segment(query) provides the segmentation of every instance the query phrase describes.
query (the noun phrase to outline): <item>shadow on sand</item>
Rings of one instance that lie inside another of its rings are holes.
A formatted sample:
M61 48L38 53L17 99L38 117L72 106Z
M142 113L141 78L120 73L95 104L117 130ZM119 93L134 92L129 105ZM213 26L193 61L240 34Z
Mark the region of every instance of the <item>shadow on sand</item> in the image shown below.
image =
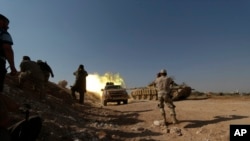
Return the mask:
M234 120L246 118L248 118L248 116L231 115L230 115L226 116L215 116L213 120L189 120L179 121L182 122L190 122L190 124L188 124L185 126L183 127L186 128L194 128L201 127L205 125L212 124L214 124L225 121Z

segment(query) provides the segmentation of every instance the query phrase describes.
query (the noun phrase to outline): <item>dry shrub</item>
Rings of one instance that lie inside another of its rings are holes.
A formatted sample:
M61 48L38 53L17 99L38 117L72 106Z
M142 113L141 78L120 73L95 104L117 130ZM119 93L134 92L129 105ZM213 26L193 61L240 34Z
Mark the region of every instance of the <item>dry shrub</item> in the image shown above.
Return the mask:
M58 82L58 85L63 88L67 88L66 87L68 83L66 80L62 80Z

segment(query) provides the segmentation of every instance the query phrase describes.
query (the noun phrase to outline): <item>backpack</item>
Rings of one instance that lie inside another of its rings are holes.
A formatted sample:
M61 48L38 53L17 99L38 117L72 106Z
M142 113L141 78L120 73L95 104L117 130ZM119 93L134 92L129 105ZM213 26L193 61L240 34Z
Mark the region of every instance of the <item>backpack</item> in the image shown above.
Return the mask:
M40 66L41 70L45 71L52 72L51 68L50 67L47 63L48 62L39 61L36 63Z
M53 76L54 78L54 76L53 72L51 68L47 63L46 61L44 62L40 60L38 60L37 63L40 67L42 71L46 71L50 73L52 78Z

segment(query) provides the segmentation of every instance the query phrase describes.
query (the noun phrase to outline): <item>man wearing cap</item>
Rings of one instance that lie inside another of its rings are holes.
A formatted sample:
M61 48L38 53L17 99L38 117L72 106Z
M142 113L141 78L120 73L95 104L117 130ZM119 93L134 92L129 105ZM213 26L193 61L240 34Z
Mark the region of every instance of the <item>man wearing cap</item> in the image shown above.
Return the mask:
M156 78L155 83L155 85L157 89L159 103L158 106L160 109L162 115L164 119L165 125L166 127L167 125L166 118L166 114L164 108L164 102L167 105L170 110L170 114L172 121L173 124L176 124L178 122L176 118L175 107L172 100L170 96L170 86L173 81L170 77L167 77L167 71L164 69L163 68L160 72L160 77Z

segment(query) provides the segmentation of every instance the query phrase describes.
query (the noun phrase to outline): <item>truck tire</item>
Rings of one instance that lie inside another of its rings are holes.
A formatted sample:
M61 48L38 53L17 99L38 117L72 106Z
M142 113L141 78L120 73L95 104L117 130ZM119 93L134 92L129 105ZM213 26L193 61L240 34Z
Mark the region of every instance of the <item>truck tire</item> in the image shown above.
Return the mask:
M124 100L123 103L124 104L128 104L128 100Z
M105 100L103 100L102 103L104 106L107 106L107 101Z

